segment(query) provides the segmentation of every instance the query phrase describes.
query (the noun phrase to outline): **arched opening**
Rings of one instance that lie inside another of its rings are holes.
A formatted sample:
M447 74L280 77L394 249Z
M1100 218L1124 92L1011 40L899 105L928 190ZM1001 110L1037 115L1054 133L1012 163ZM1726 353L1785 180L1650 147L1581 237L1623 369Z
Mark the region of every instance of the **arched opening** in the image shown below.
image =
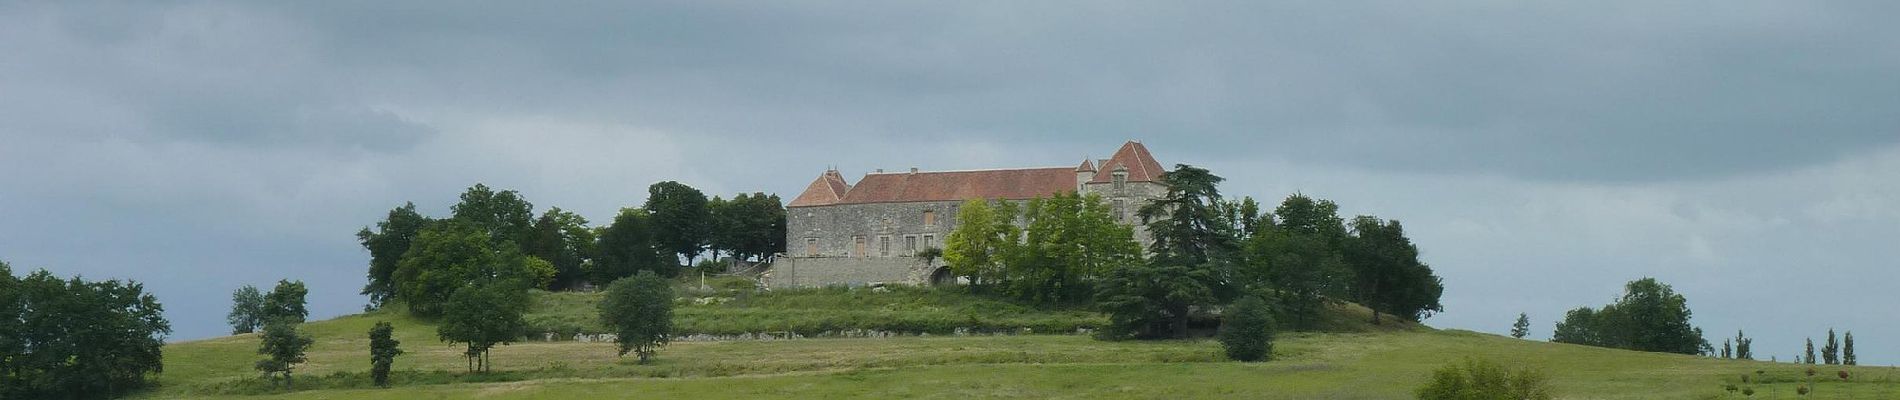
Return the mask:
M939 267L934 270L930 276L929 283L933 286L942 286L954 284L956 283L956 278L951 272L948 267Z

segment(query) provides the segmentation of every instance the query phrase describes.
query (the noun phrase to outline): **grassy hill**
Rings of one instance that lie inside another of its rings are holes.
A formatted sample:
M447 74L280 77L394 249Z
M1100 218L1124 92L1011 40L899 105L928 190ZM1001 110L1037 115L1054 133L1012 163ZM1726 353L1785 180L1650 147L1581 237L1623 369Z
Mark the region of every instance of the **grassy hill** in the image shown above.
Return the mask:
M297 370L299 391L285 393L265 386L250 368L258 342L254 334L169 344L161 385L140 398L430 399L435 398L559 399L578 398L1164 398L1371 399L1407 398L1438 366L1467 356L1544 369L1561 398L1644 399L1728 398L1722 386L1750 374L1759 398L1792 398L1805 365L1730 361L1529 341L1462 331L1437 331L1414 325L1367 325L1365 309L1350 305L1333 308L1326 322L1328 333L1282 334L1271 363L1226 362L1213 341L1105 342L1078 335L923 336L675 343L662 351L656 364L640 365L615 356L612 343L526 342L493 350L494 374L466 375L459 347L436 341L433 326L394 309L310 323L303 328L318 339L308 362ZM741 331L824 329L906 315L932 330L950 320L1008 328L1010 323L1078 326L1099 323L1101 316L1081 311L1041 310L954 292L906 289L879 291L783 291L740 300L734 291L695 293L681 298L680 325ZM1894 368L1854 367L1852 381L1843 382L1828 368L1818 375L1814 398L1871 399L1900 397L1900 376ZM407 354L396 360L395 388L369 388L366 332L377 320L394 322ZM535 318L585 325L590 294L541 294Z

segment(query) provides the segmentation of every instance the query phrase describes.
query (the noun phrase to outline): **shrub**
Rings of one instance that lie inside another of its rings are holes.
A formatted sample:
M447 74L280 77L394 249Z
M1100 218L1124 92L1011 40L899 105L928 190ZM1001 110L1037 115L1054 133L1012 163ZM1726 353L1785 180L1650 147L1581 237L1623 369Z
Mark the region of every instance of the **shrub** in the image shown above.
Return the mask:
M388 386L389 376L394 357L403 353L399 348L400 341L393 338L393 326L388 322L379 320L369 332L372 368L371 373L374 383L378 386Z
M1258 297L1248 296L1235 303L1227 312L1223 319L1218 336L1223 348L1230 359L1247 362L1267 360L1272 350L1273 323L1269 309L1265 302Z
M1541 372L1530 369L1507 370L1504 366L1488 361L1476 359L1468 359L1463 362L1451 364L1434 371L1431 381L1414 392L1419 400L1547 400L1552 398L1547 377Z

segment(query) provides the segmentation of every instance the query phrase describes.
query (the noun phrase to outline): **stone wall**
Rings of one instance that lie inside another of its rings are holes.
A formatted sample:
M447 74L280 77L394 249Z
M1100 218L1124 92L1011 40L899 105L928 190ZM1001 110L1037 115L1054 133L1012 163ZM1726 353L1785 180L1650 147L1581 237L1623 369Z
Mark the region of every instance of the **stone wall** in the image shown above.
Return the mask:
M839 285L852 286L864 286L876 284L891 284L920 285L928 283L932 275L944 263L940 258L934 262L938 265L926 265L923 259L910 257L787 257L778 260L763 278L768 288L818 287Z
M942 248L949 233L955 229L960 201L848 204L788 208L786 254L777 261L768 273L767 285L771 287L809 287L882 283L915 285L928 283L935 269L944 263L939 258L934 266L925 265L915 254L926 248ZM1099 194L1113 207L1115 200L1123 201L1122 223L1135 226L1135 239L1145 247L1151 240L1146 228L1140 225L1136 212L1141 206L1166 194L1166 186L1151 182L1127 182L1122 189L1115 189L1112 183L1089 183L1082 186L1083 192Z

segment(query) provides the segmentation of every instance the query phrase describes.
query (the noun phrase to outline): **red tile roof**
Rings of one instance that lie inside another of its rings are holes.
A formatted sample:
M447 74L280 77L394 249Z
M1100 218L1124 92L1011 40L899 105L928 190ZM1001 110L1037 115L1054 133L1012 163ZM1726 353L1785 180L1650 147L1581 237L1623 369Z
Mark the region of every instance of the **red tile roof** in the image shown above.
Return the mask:
M925 172L874 173L865 175L856 185L846 184L837 170L829 170L812 182L804 192L790 203L788 207L820 206L824 205L937 201L958 201L975 198L988 199L1028 199L1075 191L1077 174L1099 166L1086 160L1082 165L1074 168L1067 167ZM1100 172L1112 172L1119 168L1126 168L1128 182L1158 181L1164 170L1140 142L1129 141L1110 158L1099 163ZM1092 182L1110 182L1112 173L1098 173Z
M853 187L839 204L933 201L957 201L976 198L987 199L1026 199L1051 196L1058 193L1076 190L1076 174L1070 167L1047 168L901 173L880 173L868 174Z
M1096 172L1095 164L1090 160L1085 158L1081 164L1075 170L1075 172Z
M1130 141L1124 144L1111 158L1100 165L1101 173L1096 175L1090 183L1103 183L1112 181L1113 172L1121 168L1126 168L1128 182L1160 182L1161 174L1166 171L1140 142Z
M788 204L788 207L825 205L838 203L845 195L849 191L850 187L836 170L828 170L811 183L801 195Z

